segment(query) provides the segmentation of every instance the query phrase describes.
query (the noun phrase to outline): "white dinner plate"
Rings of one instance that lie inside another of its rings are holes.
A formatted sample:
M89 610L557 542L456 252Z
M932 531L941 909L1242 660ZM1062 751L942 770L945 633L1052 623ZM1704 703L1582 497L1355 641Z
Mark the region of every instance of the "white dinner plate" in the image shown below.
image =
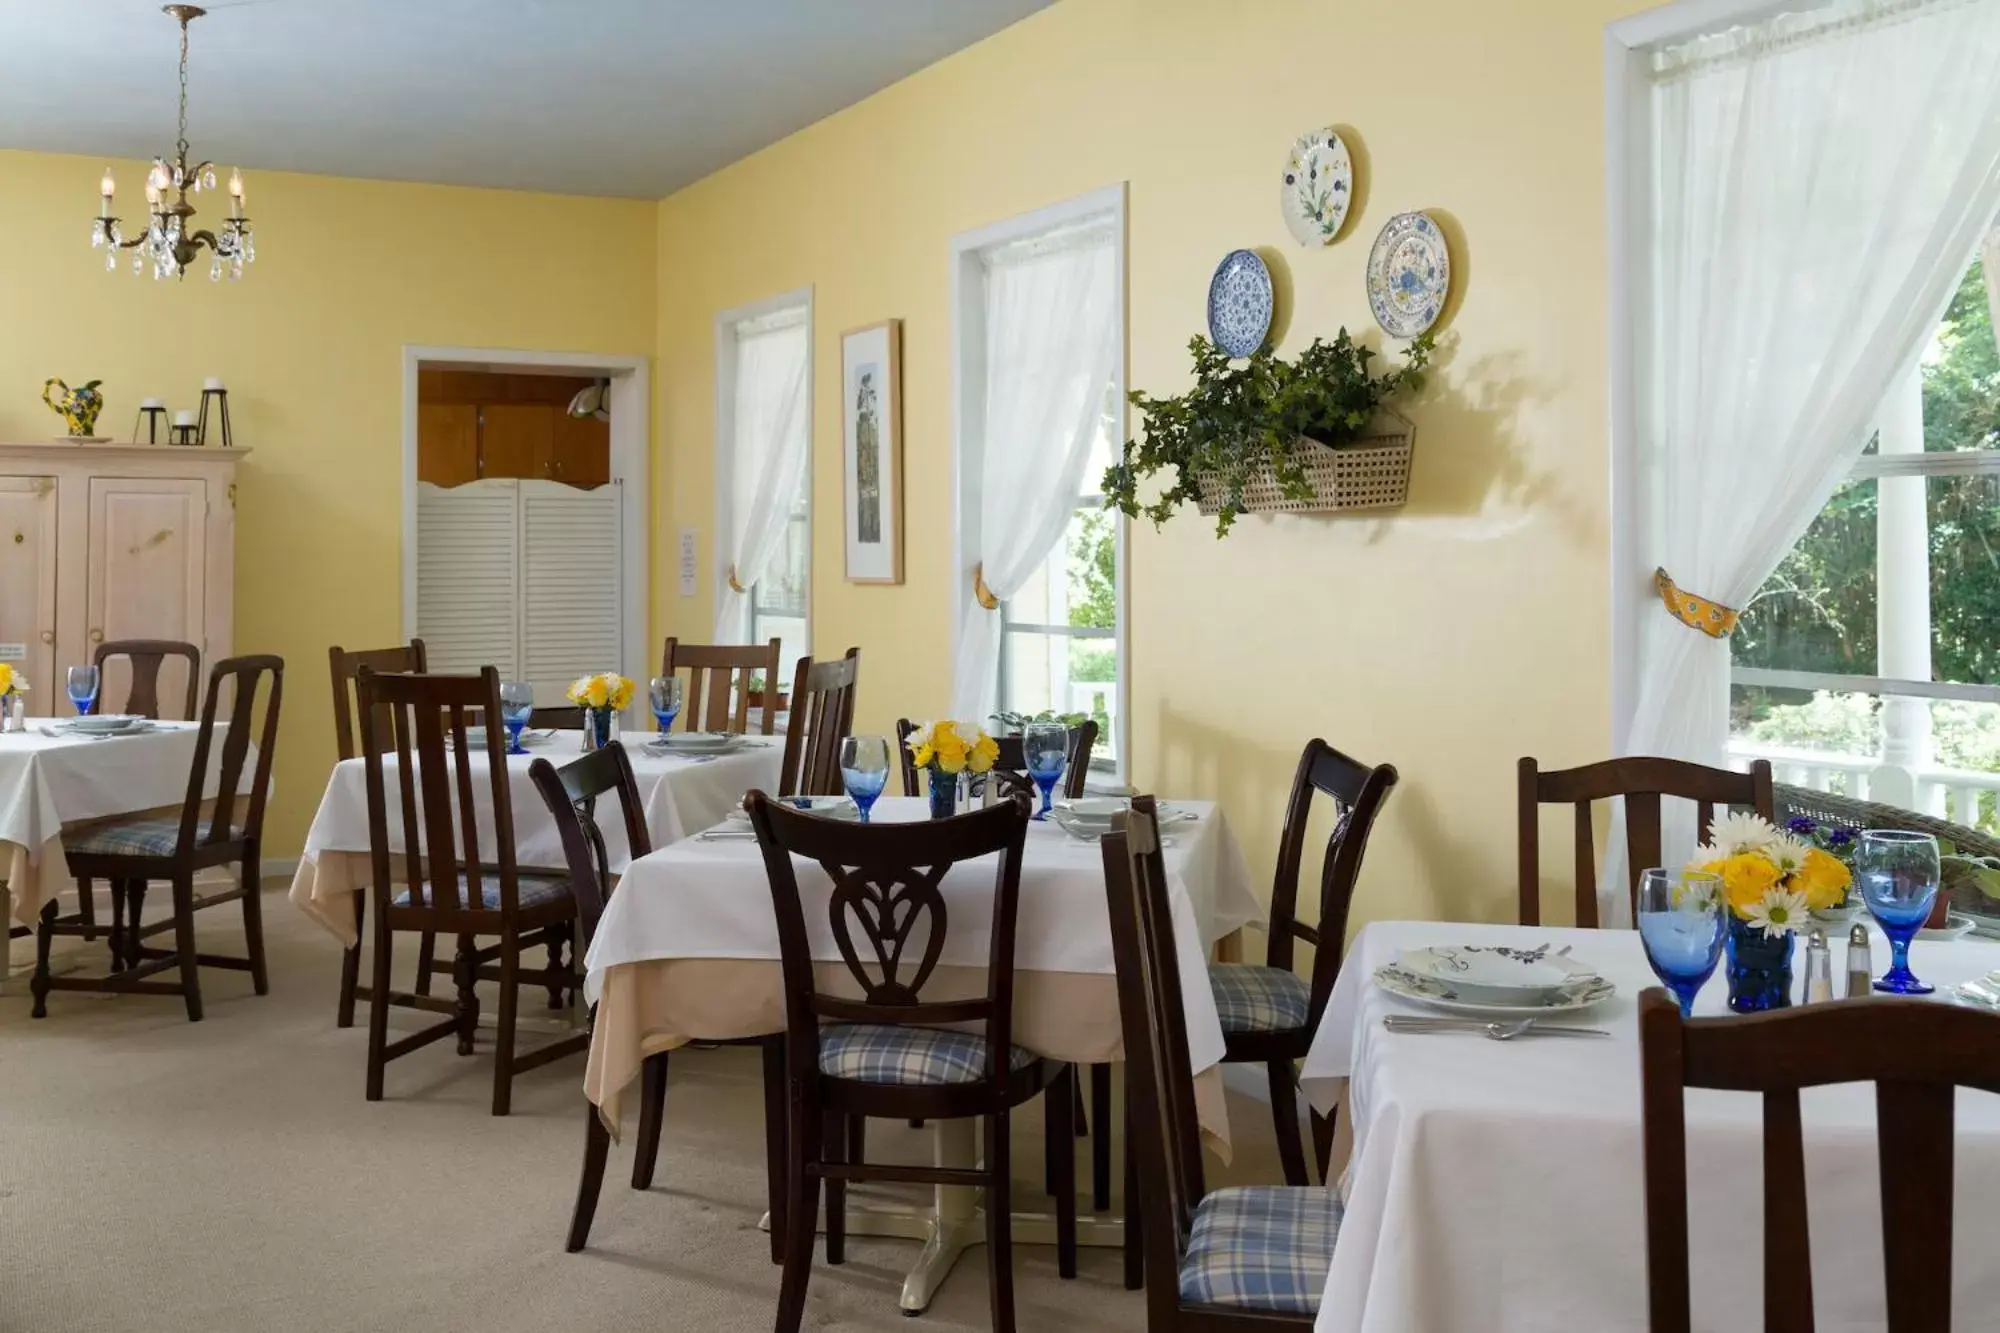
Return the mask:
M547 744L554 738L555 732L549 729L537 730L528 729L523 731L520 740L524 748ZM482 725L473 725L466 728L466 742L469 747L484 749L486 743L486 728Z
M1955 912L1949 912L1947 925L1939 928L1923 928L1918 931L1916 938L1920 940L1933 941L1949 941L1963 938L1973 932L1978 923L1970 916Z
M676 753L705 753L720 752L742 743L745 738L735 733L719 732L668 732L657 735L649 744Z
M853 820L858 818L858 810L851 799L845 796L771 797L771 802L827 818ZM730 810L729 819L734 822L748 824L748 811L739 806Z
M1474 1003L1515 1007L1539 1006L1597 976L1596 970L1554 950L1547 943L1531 948L1462 944L1433 946L1407 950L1398 957L1395 966L1417 978L1444 987L1445 997Z
M1539 1016L1587 1009L1616 994L1616 987L1606 979L1592 972L1539 1003L1505 1004L1477 1002L1461 997L1455 989L1431 978L1413 973L1393 963L1377 969L1372 978L1376 985L1389 994L1423 1005L1455 1013L1495 1018Z
M68 727L73 730L86 733L114 733L133 729L148 720L141 715L96 714L79 716L68 721Z
M1051 811L1051 818L1069 835L1084 841L1096 842L1113 830L1111 819L1097 820L1079 817L1072 813L1069 805L1055 805ZM1198 819L1194 812L1162 802L1156 809L1157 824L1162 829Z

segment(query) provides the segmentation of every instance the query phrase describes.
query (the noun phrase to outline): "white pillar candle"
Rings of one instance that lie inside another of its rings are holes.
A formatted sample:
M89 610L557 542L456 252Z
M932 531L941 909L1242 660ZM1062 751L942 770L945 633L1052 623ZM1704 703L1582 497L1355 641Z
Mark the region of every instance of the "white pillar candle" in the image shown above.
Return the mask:
M154 397L143 398L140 406L142 410L151 410L164 409L165 405L162 399Z
M205 391L221 391L225 389L224 381L216 377L209 377L205 379L203 387Z
M196 424L195 413L190 410L183 409L175 411L173 423L177 426L186 426L191 427Z

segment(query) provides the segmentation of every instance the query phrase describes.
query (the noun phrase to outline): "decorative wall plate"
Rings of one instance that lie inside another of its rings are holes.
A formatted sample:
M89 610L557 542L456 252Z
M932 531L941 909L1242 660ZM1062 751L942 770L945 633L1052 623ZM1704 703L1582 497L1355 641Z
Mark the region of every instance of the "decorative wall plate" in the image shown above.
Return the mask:
M1228 253L1215 270L1208 292L1208 320L1210 337L1230 357L1248 357L1263 347L1271 326L1274 302L1272 277L1264 261L1251 250L1241 249Z
M1381 327L1393 337L1406 339L1420 336L1436 322L1446 301L1450 280L1450 262L1446 239L1436 223L1423 211L1397 214L1385 224L1374 243L1367 266L1366 281L1371 310Z
M1331 244L1347 217L1352 195L1353 181L1351 157L1343 140L1332 127L1310 131L1295 142L1286 163L1281 192L1281 209L1291 233L1301 244L1309 247Z

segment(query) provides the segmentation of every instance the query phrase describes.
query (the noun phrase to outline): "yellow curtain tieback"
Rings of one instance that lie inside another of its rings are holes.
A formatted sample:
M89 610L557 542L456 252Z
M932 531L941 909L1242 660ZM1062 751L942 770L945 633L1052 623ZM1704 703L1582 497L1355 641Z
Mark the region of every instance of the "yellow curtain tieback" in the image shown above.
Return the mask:
M735 567L731 565L726 574L726 581L730 589L737 594L743 594L748 591L738 580Z
M983 580L983 563L975 566L973 586L975 597L981 607L990 611L999 609L999 600Z
M1727 638L1739 624L1740 614L1737 610L1715 601L1692 594L1678 587L1662 567L1655 571L1656 588L1669 612L1686 625L1718 639Z

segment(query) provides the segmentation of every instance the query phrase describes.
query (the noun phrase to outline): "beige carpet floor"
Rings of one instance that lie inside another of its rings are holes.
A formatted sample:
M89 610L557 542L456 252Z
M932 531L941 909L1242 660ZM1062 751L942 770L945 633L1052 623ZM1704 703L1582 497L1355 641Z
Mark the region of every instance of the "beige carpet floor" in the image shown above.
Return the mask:
M270 885L264 901L272 994L254 997L246 974L204 970L205 1021L190 1025L178 998L54 994L47 1019L31 1021L24 977L0 997L0 1333L127 1329L148 1333L411 1329L589 1333L640 1328L729 1333L770 1328L779 1280L757 1223L763 1201L761 1111L754 1051L692 1050L674 1055L665 1136L653 1189L631 1191L629 1148L615 1146L588 1251L562 1252L581 1148L581 1057L518 1078L510 1118L490 1117L491 1052L459 1059L447 1041L391 1064L383 1103L363 1100L365 1026L334 1028L339 949ZM846 1265L816 1266L805 1320L811 1330L987 1328L986 1252L970 1251L921 1323L902 1320L896 1300L915 1242L850 1239ZM1053 1248L1019 1246L1015 1266L1020 1329L1033 1331L1143 1329L1143 1300L1123 1290L1117 1251L1085 1249L1076 1281L1057 1279ZM1263 1103L1232 1097L1237 1157L1228 1169L1211 1164L1211 1183L1280 1181ZM1039 1109L1016 1120L1016 1199L1042 1206ZM870 1122L870 1156L921 1161L929 1138L905 1127ZM207 911L199 928L204 951L241 951L235 908ZM78 945L78 961L101 967L104 945Z

